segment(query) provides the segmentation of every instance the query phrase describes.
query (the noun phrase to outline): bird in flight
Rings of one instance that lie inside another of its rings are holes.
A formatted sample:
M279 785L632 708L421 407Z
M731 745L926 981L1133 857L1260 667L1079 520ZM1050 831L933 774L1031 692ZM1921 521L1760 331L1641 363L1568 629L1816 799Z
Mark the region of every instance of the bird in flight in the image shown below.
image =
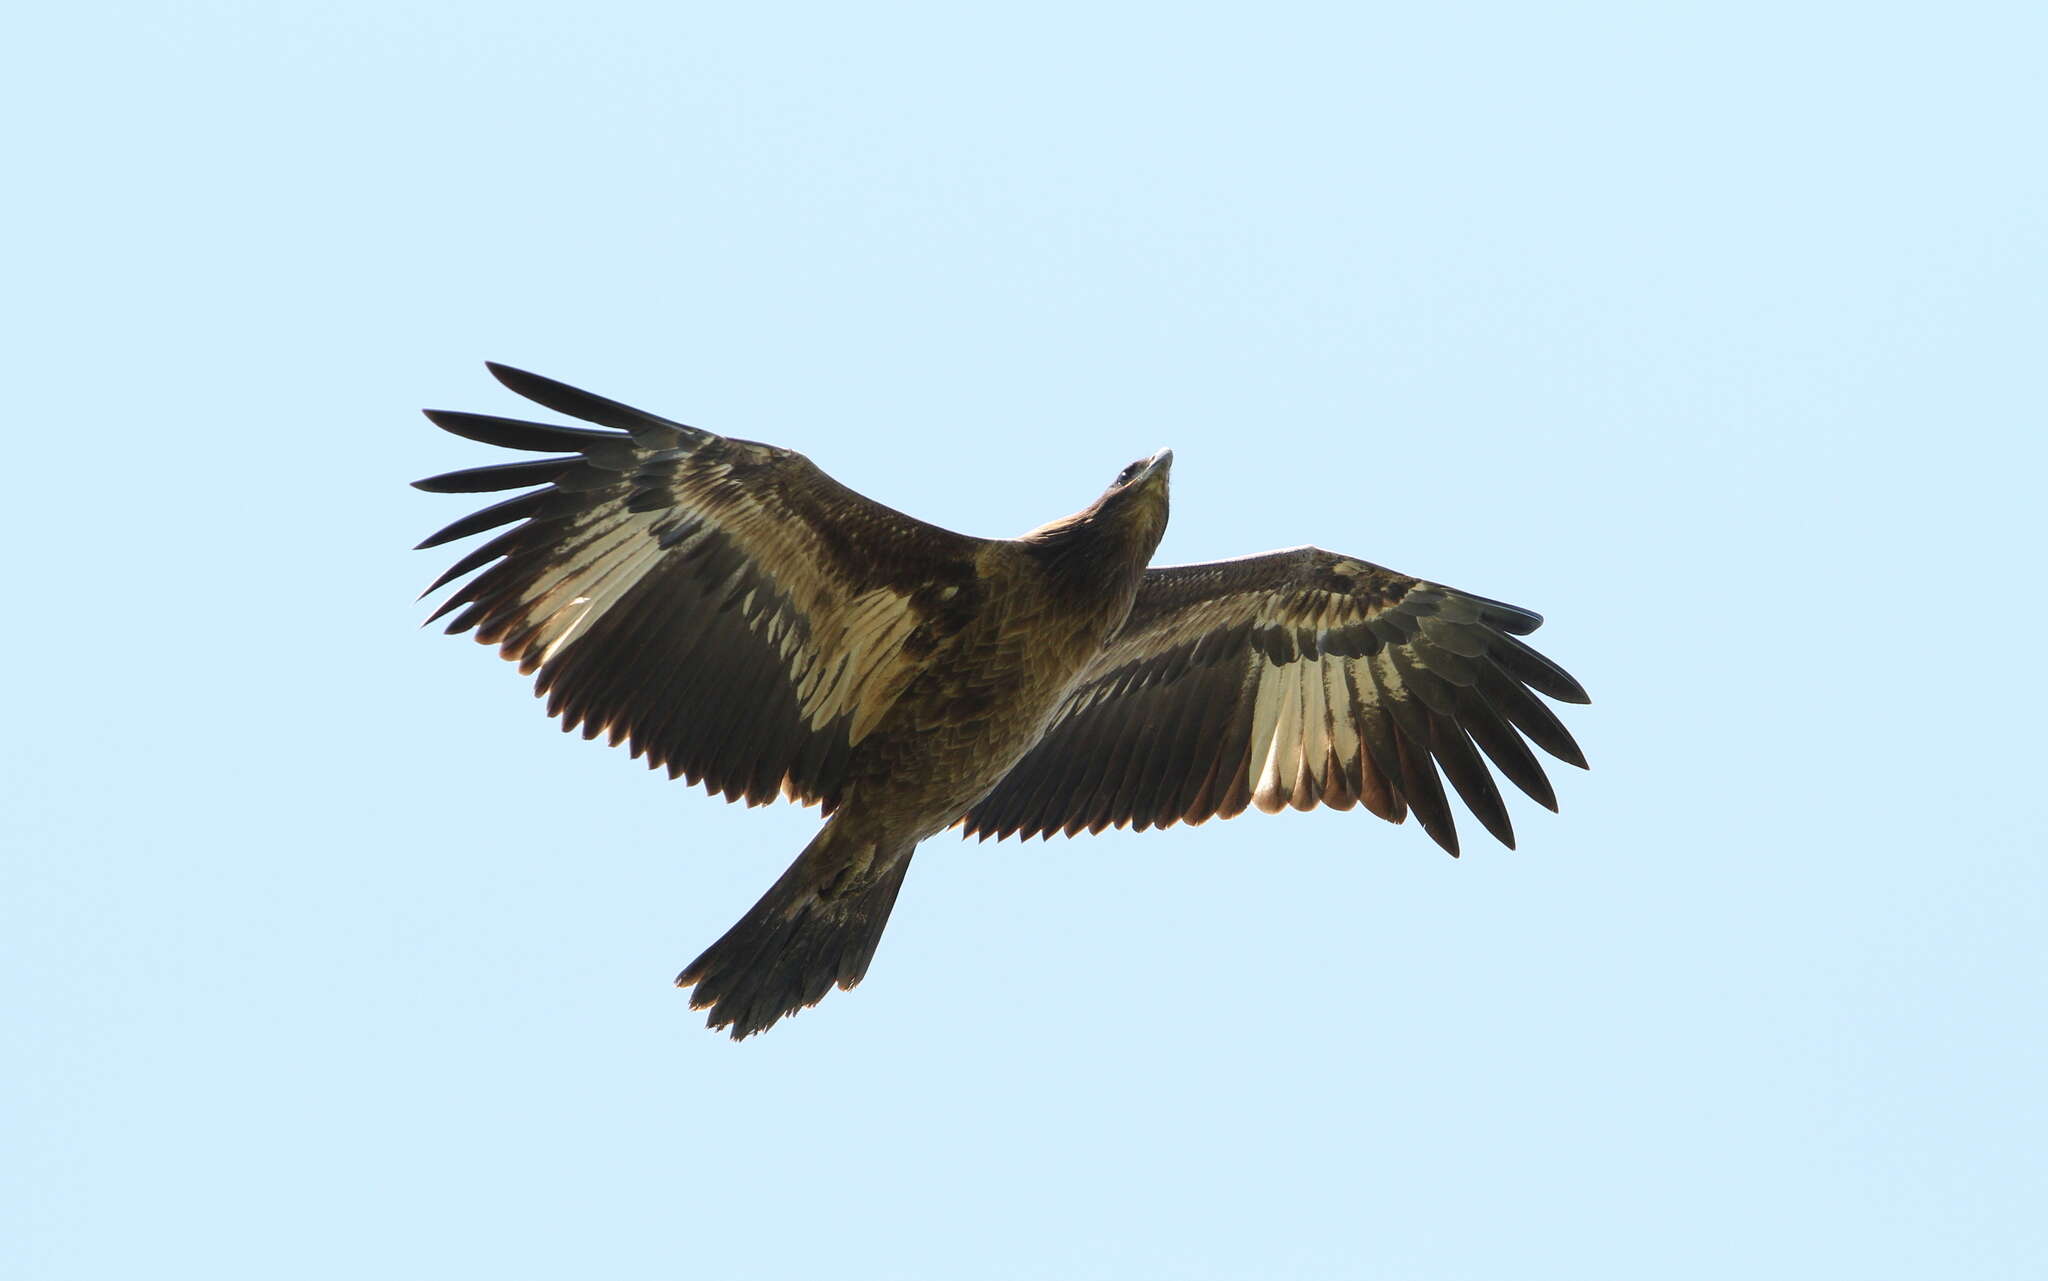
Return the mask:
M1088 507L1013 539L972 538L924 523L850 491L792 450L715 435L495 362L488 369L512 392L597 429L450 411L426 411L436 426L478 442L550 456L456 471L415 483L435 493L529 490L453 522L419 545L427 548L510 525L457 561L428 591L460 582L434 614L533 674L550 716L722 796L756 806L785 795L828 816L817 835L753 908L677 977L712 1026L740 1040L864 977L919 842L950 826L981 839L1161 827L1260 810L1360 807L1395 824L1409 815L1454 857L1459 845L1443 779L1490 834L1512 848L1513 834L1493 770L1552 811L1557 799L1530 744L1583 769L1582 752L1544 701L1588 702L1575 679L1518 638L1541 625L1540 615L1312 546L1190 566L1149 566L1167 521L1171 450L1128 464Z

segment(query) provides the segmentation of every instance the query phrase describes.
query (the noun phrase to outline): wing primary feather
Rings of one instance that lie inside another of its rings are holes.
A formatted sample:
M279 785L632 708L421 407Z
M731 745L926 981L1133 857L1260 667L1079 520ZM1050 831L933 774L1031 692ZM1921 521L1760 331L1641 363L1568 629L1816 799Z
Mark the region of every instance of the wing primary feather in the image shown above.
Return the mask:
M1491 656L1505 672L1537 691L1561 702L1587 705L1591 700L1578 682L1556 664L1526 644L1508 635L1497 635L1490 647Z
M630 438L614 432L540 423L464 411L424 410L423 414L438 427L455 435L482 443L525 452L559 453L565 450L587 451L592 448L630 442Z
M1455 714L1456 701L1454 684L1423 664L1412 646L1395 646L1388 649L1379 661L1389 662L1399 674L1402 687L1412 693L1430 713L1441 716ZM1477 681L1476 667L1472 672L1472 679ZM1419 741L1427 741L1425 736L1419 736Z
M1493 836L1509 849L1516 847L1512 825L1502 797L1490 773L1467 737L1453 720L1433 717L1430 751L1468 809Z
M1301 687L1308 669L1307 661L1299 659L1264 675L1264 680L1278 682L1276 715L1265 765L1254 785L1253 803L1264 812L1275 813L1288 806L1297 789L1302 751L1303 736Z
M1400 734L1395 741L1401 764L1402 790L1409 806L1426 832L1453 857L1459 857L1459 844L1453 817L1432 760L1426 748Z
M1478 606L1481 620L1505 632L1521 635L1536 631L1545 621L1541 614L1509 603L1468 593L1459 593L1462 597Z
M658 554L642 530L628 527L594 527L591 536L572 548L564 542L546 570L521 586L525 589L498 597L495 609L477 626L478 640L497 645L510 630L532 620L545 620L536 638L544 645L544 659L570 642L612 609L620 596L632 590Z
M451 623L447 629L450 634L456 634L466 630L488 610L486 602L496 603L507 583L515 582L522 571L509 560L489 567L445 598L428 617L426 622L431 623L465 605L472 607L464 612L463 618ZM515 538L526 533L526 527L522 526L503 534L499 538Z
M427 549L535 515L541 511L548 498L547 491L538 491L513 497L474 512L445 526L417 545L416 550Z
M1390 651L1385 651L1366 665L1378 694L1378 706L1386 711L1393 724L1392 743L1395 768L1389 774L1409 808L1429 835L1455 857L1459 851L1452 817L1427 746L1431 737L1428 715L1398 687L1399 670L1390 664Z
M1427 743L1429 735L1427 719L1428 712L1418 699L1411 696L1404 682L1406 671L1396 656L1397 651L1389 647L1364 666L1371 676L1378 695L1377 703L1388 712L1398 732L1398 736L1417 743Z
M1311 658L1314 642L1312 637L1300 643L1305 656L1297 683L1300 702L1299 719L1301 748L1290 803L1298 811L1307 811L1316 807L1325 788L1330 751L1329 716L1325 703L1323 666L1319 659Z
M1556 796L1538 761L1526 744L1496 709L1474 690L1459 690L1459 723L1493 762L1496 768L1530 798L1554 812L1558 809Z
M1581 768L1587 768L1585 757L1569 732L1550 709L1524 687L1498 668L1482 668L1479 690L1488 702L1534 743L1556 758Z
M612 701L607 695L631 664L632 651L616 643L620 633L631 631L638 619L623 609L608 610L581 635L542 664L552 696L550 702L562 719L564 731L581 727L585 739L594 738L604 725L603 707ZM620 606L630 608L633 592L620 601Z
M447 493L474 493L516 489L555 482L567 471L582 466L581 457L557 457L528 462L491 465L452 471L412 482L413 487L426 492Z
M1420 634L1420 618L1409 608L1394 608L1375 615L1368 620L1368 626L1385 645L1394 646L1411 642Z
M1360 797L1376 815L1396 823L1404 820L1407 810L1400 791L1400 759L1396 742L1397 732L1369 672L1363 672L1365 685L1373 688L1370 696L1360 686L1362 664L1346 664L1346 678L1352 692L1353 705L1361 744Z
M685 439L708 440L712 434L524 370L494 362L486 362L488 370L505 386L520 396L561 413L587 421L636 433L652 429L681 433Z
M514 550L525 531L519 527L504 532L469 552L435 580L421 595L422 599L467 574L509 554Z
M1325 767L1325 803L1341 809L1351 808L1359 799L1361 788L1360 764L1363 748L1358 731L1355 694L1349 679L1350 662L1334 654L1321 663L1322 684L1321 699L1325 717L1323 732L1328 744L1328 762ZM1331 800L1331 796L1342 796L1342 802Z
M1464 658L1478 658L1485 654L1489 640L1487 629L1472 624L1455 622L1438 615L1425 615L1420 620L1421 634L1430 647L1448 652Z

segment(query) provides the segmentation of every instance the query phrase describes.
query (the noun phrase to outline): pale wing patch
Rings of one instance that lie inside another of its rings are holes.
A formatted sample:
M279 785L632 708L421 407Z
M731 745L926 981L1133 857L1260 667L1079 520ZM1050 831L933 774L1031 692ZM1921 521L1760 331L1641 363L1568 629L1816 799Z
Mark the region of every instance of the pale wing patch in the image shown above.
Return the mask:
M1355 699L1354 685L1344 662L1326 660L1320 665L1324 689L1325 726L1329 744L1330 769L1347 768L1364 748L1351 710Z
M754 587L733 604L734 613L778 655L789 674L808 725L820 731L841 717L850 717L849 740L857 744L873 728L915 673L901 661L903 643L918 623L905 595L886 589L870 589L838 609L828 600L806 601L813 622L808 633L783 597ZM559 551L556 571L538 579L516 599L516 614L528 627L513 627L505 639L528 655L526 670L551 660L586 632L663 560L688 557L706 540L740 532L750 521L714 522L698 516L686 537L656 538L656 526L674 518L674 512L630 513L602 510L578 522ZM702 588L711 601L723 600L751 570L744 561L723 578ZM754 561L752 572L766 568Z
M1300 691L1302 752L1300 758L1300 771L1289 802L1298 810L1313 809L1321 792L1330 750L1330 712L1326 704L1324 668L1335 665L1335 660L1326 659L1317 663L1301 662L1302 676L1298 683Z
M918 622L905 595L879 587L857 597L831 616L831 626L813 630L809 654L799 660L803 667L795 673L799 702L809 723L817 729L851 712L850 742L859 743L896 699L915 672L909 665L900 663L903 644Z
M1252 723L1247 777L1256 803L1266 810L1269 794L1277 785L1279 757L1289 745L1282 742L1280 725L1283 703L1292 707L1294 699L1282 697L1292 691L1285 690L1292 665L1283 666L1262 662L1258 674Z
M523 638L516 631L508 637L507 657L511 657L510 641L530 656L521 666L528 670L553 658L633 586L663 550L649 534L656 518L649 515L601 513L577 524L588 526L560 550L558 572L537 578L517 599L517 612L534 630Z
M1253 804L1268 814L1290 807L1303 811L1315 808L1332 788L1342 790L1344 784L1332 782L1357 763L1364 774L1372 772L1363 757L1365 746L1355 714L1360 689L1371 689L1373 677L1361 662L1325 653L1317 660L1301 659L1283 665L1261 660L1255 674L1255 706L1246 776ZM1388 663L1374 666L1381 680L1402 696L1399 673Z

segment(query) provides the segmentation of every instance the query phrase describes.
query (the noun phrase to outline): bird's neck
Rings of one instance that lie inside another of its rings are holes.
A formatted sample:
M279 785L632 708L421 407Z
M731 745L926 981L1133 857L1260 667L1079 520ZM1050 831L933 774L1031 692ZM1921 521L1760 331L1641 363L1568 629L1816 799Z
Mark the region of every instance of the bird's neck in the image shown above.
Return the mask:
M1117 614L1118 622L1128 609L1158 539L1157 533L1124 523L1095 520L1084 513L1033 531L1019 541L1030 558L1036 563L1058 593L1103 604Z

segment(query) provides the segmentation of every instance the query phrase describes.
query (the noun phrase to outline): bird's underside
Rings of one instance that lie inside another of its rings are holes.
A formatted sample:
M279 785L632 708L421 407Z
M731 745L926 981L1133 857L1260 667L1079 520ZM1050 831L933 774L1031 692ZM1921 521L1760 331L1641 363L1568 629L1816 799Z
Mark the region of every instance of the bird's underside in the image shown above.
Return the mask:
M1398 824L1410 813L1453 856L1459 844L1443 779L1496 839L1514 844L1495 771L1550 810L1557 800L1530 744L1581 768L1585 759L1543 699L1586 702L1577 682L1518 638L1541 624L1539 615L1309 546L1198 566L1148 567L1166 520L1170 452L1131 464L1089 508L1014 540L971 539L921 522L846 490L794 451L716 436L512 368L489 367L513 392L603 431L440 410L428 417L453 434L550 457L454 472L417 483L437 493L529 490L443 528L423 548L510 525L462 558L429 591L463 580L435 613L532 673L551 715L728 799L760 804L781 795L821 807L828 822L754 909L678 977L713 1025L740 1039L864 976L918 841L950 825L983 838L1168 826L1260 810L1361 807Z

